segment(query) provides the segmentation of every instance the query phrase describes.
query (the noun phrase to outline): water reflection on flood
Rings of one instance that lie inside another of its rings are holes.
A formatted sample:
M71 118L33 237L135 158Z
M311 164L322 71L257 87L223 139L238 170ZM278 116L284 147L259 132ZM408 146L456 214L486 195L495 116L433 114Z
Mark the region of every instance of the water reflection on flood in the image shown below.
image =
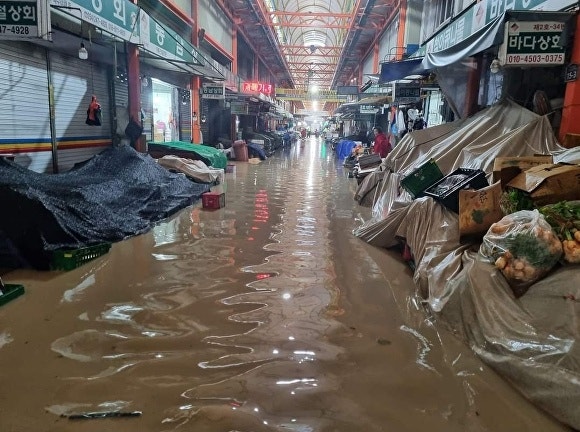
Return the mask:
M109 255L73 271L44 278L33 272L14 272L7 276L24 282L30 287L24 301L0 311L0 322L6 329L0 336L0 367L5 371L12 360L22 359L18 372L6 375L5 388L17 388L23 382L33 382L39 391L28 391L27 397L2 400L4 430L95 431L301 431L482 431L567 430L533 407L480 362L456 339L436 328L413 297L411 274L393 254L372 249L349 233L370 210L358 207L353 199L353 182L322 143L311 139L302 149L299 145L260 164L238 163L236 176L228 175L225 209L205 212L198 204L155 226L151 232L114 245ZM57 417L62 414L120 409L143 411L141 418L71 422ZM55 416L46 428L45 409Z

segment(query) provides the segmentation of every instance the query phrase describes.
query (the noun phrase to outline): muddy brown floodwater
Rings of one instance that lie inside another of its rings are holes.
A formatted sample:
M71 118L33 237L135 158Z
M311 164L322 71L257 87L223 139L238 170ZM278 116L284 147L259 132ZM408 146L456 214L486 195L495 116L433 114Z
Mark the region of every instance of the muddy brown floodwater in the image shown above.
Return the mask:
M0 432L153 432L164 431L231 432L293 431L364 432L564 431L569 430L536 408L479 360L441 324L429 318L415 298L411 272L394 252L372 247L352 235L351 231L371 214L353 200L356 181L346 177L344 169L329 148L312 137L302 149L298 144L260 163L236 163L237 173L227 175L225 209L204 212L199 203L158 224L148 233L114 244L109 254L70 272L13 271L4 275L5 282L24 284L26 295L0 308ZM60 415L118 410L143 412L139 417L71 420Z

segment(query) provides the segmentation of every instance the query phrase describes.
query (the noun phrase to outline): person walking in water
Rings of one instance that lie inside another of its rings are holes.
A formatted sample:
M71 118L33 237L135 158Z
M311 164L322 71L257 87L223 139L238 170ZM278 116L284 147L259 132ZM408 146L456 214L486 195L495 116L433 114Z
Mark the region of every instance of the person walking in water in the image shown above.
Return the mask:
M373 148L373 153L379 154L381 158L385 158L392 149L391 145L388 138L385 134L380 127L374 127L373 130L375 136Z

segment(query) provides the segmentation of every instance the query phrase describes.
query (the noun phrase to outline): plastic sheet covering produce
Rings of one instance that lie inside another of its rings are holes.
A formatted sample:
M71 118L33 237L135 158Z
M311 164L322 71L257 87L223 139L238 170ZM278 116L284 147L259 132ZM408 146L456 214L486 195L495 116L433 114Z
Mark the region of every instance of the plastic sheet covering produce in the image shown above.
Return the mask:
M440 315L471 347L474 352L534 403L561 421L580 430L580 351L578 347L580 306L580 273L575 266L562 267L534 284L523 297L516 301L506 280L495 267L484 261L474 252L466 252L462 255L463 269L455 278L456 292Z
M188 142L176 141L169 142L149 142L148 147L149 151L165 155L174 154L181 156L183 156L182 152L194 154L196 158L201 160L208 166L219 169L225 169L227 162L227 158L224 153L218 149L211 147L198 144L192 144ZM194 159L193 155L188 158Z
M224 169L217 169L209 168L202 160L194 160L182 158L172 155L168 155L156 160L160 165L168 169L181 172L190 177L201 182L210 183L215 182L224 183Z
M200 199L201 194L209 190L209 185L194 183L184 175L172 173L157 164L150 156L141 154L128 146L110 147L69 172L58 174L41 174L31 171L12 162L0 159L0 200L2 207L0 214L0 229L29 264L40 269L47 268L47 251L62 248L76 248L103 242L112 242L147 231L153 223L166 217Z
M403 241L409 246L416 267L414 278L418 294L425 299L430 309L464 339L481 358L510 380L525 396L558 419L580 430L580 353L575 342L578 338L579 324L580 273L577 266L557 266L546 276L531 285L523 296L517 299L504 275L491 263L478 254L481 240L459 239L459 216L429 197L412 200L410 194L400 188L400 179L433 158L445 176L458 168L482 169L491 178L494 159L500 156L531 156L535 154L553 154L556 161L575 162L579 152L559 147L547 117L541 117L510 101L504 101L471 117L449 124L412 132L406 135L384 161L383 166L388 172L376 183L371 218L354 230L354 234L369 243L381 247L392 247Z
M411 196L399 187L400 179L430 160L434 159L444 176L459 168L481 169L485 171L489 182L491 180L494 158L502 156L531 156L535 154L550 154L564 151L555 138L548 119L537 115L509 100L505 100L468 118L451 123L408 133L384 160L382 169L390 170L397 175L385 175L382 181L373 186L383 189L374 194L375 198L371 219L354 231L356 235L373 244L386 247L392 246L397 242L392 236L392 230L387 230L381 235L382 228L387 224L393 206L398 209L412 202ZM357 190L355 196L364 196L367 192ZM385 193L395 193L393 197L384 197Z

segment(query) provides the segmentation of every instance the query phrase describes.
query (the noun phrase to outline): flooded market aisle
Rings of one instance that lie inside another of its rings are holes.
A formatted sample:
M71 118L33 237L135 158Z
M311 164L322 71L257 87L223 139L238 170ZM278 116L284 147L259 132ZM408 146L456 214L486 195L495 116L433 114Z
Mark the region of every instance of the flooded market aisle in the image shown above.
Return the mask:
M364 432L387 431L560 431L569 430L538 410L476 358L466 346L429 318L413 298L412 274L394 253L367 245L350 232L371 214L353 200L355 181L347 178L343 168L323 142L311 138L303 148L297 145L258 164L236 163L236 174L227 174L225 209L204 212L199 203L156 225L149 233L115 244L107 255L68 273L19 270L4 275L5 282L24 284L26 295L0 308L0 367L3 376L0 398L0 430L24 432L135 432L180 431L223 432L300 431ZM138 417L71 420L59 414L116 411L142 411Z

